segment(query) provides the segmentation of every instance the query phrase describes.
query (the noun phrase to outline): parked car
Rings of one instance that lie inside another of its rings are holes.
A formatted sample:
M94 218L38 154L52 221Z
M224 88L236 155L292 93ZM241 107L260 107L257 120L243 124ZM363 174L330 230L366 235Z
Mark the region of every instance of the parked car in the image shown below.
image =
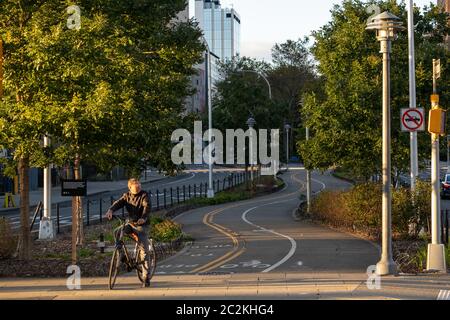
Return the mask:
M441 192L441 198L445 198L450 197L450 174L446 174L443 181L442 180L441 187L442 185Z

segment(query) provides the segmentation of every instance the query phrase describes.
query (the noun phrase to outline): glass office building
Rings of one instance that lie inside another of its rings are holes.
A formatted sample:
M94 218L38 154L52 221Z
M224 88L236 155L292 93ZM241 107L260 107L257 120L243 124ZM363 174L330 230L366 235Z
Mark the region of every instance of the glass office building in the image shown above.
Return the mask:
M241 22L238 14L233 8L222 8L219 0L196 0L196 11L195 15L200 27L204 32L205 37L212 51L222 60L226 60L240 54L240 26Z

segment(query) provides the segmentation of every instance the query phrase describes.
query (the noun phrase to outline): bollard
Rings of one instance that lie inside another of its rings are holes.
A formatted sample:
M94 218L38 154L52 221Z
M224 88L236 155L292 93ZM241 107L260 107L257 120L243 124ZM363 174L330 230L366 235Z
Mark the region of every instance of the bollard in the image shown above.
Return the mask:
M170 194L171 204L171 208L173 205L173 190L171 186L170 190Z
M183 202L187 201L186 200L186 194L185 185L183 185Z
M194 198L196 198L196 184L194 184Z
M180 203L179 194L179 186L177 186L177 203L179 204Z
M191 185L189 185L188 188L189 195L189 199L191 199Z

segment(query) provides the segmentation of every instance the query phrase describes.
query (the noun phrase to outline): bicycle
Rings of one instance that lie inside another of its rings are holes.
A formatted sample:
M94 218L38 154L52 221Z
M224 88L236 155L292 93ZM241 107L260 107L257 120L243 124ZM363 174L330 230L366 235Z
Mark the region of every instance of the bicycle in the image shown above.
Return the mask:
M111 260L109 274L109 289L112 290L116 282L117 276L121 268L121 265L124 265L127 272L131 272L135 268L139 280L143 283L145 280L142 275L144 266L144 262L141 258L140 249L138 245L138 237L136 233L124 234L124 227L129 224L134 225L128 220L123 220L117 216L112 216L120 221L120 233L116 240L115 248ZM154 246L153 239L149 239L149 251L147 255L149 269L147 272L147 277L149 280L153 277L156 267L156 251ZM135 242L135 247L131 256L123 239L125 235L130 238Z

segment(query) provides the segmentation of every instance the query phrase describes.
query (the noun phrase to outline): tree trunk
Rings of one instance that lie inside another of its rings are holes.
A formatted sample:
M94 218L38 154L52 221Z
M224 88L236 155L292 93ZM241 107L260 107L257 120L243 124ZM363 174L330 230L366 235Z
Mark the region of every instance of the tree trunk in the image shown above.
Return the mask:
M19 172L19 182L20 186L19 190L20 194L20 206L21 228L21 246L19 255L20 259L29 260L31 256L31 247L30 224L30 218L29 211L30 213L29 196L29 159L26 157L21 157L19 160L18 170Z
M83 215L82 198L78 196L79 197L75 197L77 211L78 217L78 222L77 245L81 246L84 244ZM74 167L74 177L77 181L81 179L80 168L80 157L78 153L76 156Z

